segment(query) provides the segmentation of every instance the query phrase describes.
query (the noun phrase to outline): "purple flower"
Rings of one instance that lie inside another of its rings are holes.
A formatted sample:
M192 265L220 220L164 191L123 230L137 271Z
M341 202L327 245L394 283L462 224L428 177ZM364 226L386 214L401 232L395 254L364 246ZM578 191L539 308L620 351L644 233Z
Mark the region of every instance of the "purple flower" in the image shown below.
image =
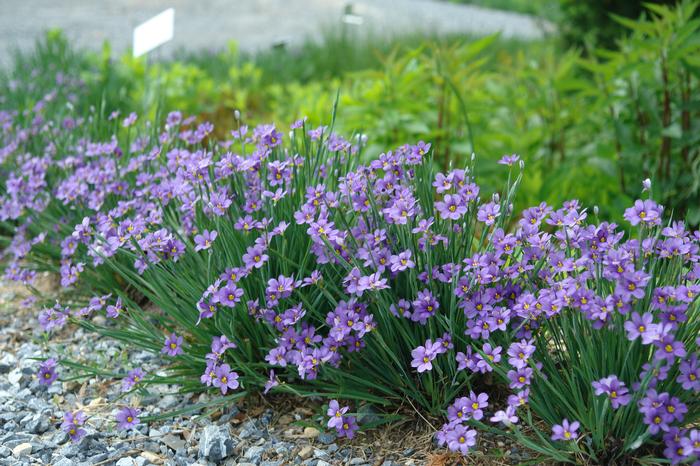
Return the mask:
M653 201L649 199L645 200L636 200L633 206L625 210L624 217L633 227L641 223L648 225L657 225L661 223L661 216L663 212L663 207L658 205Z
M239 387L238 377L239 377L237 373L231 370L230 366L227 364L223 364L215 369L216 377L212 382L212 385L216 387L220 388L222 394L226 394L229 389L234 390Z
M523 369L528 365L528 361L535 351L535 346L529 341L524 339L519 342L515 342L511 344L507 352L509 357L508 361L515 369Z
M122 127L127 128L133 125L136 121L138 117L136 113L132 111L122 122Z
M122 392L126 392L132 389L136 385L142 381L146 374L144 370L140 368L136 368L128 372L126 377L122 381Z
M453 422L461 422L469 419L469 406L470 400L466 397L460 397L455 400L448 408L447 413L448 421Z
M411 258L412 254L411 250L406 250L397 255L391 256L390 261L391 266L390 269L393 272L398 272L406 270L415 267L415 262Z
M118 428L124 430L131 429L135 427L139 422L139 415L141 411L138 408L124 407L116 414L115 418L118 424Z
M507 374L509 379L511 380L510 387L514 389L519 389L524 387L530 384L531 379L533 372L532 368L528 367L524 367L516 370L510 370Z
M555 441L558 440L567 441L575 439L579 436L577 431L580 425L579 421L575 421L571 423L566 419L563 420L561 425L554 425L552 428L552 432L551 439Z
M432 361L437 355L441 345L432 343L431 340L427 340L424 346L420 346L412 350L411 354L413 358L411 365L412 367L416 368L419 373L432 370Z
M498 346L494 348L489 343L485 343L482 349L484 354L483 356L479 353L475 354L475 358L477 362L476 367L480 373L492 372L493 368L491 364L500 362L501 358L501 354L502 348Z
M642 343L646 345L653 343L658 338L657 325L653 323L653 317L651 313L646 313L641 316L635 311L631 316L631 320L625 322L624 327L627 332L627 338L632 341L640 337L642 338Z
M518 418L516 415L516 409L514 406L508 405L505 410L496 411L490 419L491 422L496 423L502 423L507 426L518 423Z
M386 278L382 278L380 272L376 272L370 275L360 277L357 283L356 292L355 292L358 296L362 296L365 291L375 291L383 289L389 288Z
M355 417L351 416L342 416L342 422L339 427L336 428L339 437L346 437L351 440L358 429Z
M229 284L218 291L217 296L218 302L224 306L231 307L235 307L240 300L244 293L243 289L239 288L233 283L229 283Z
M490 202L481 206L480 207L477 213L477 219L487 225L493 225L498 217L500 216L500 205L494 202Z
M342 428L343 421L343 417L348 411L349 407L340 407L340 406L337 400L331 400L327 412L329 419L327 425L329 428L333 428L338 429Z
M467 412L473 419L478 420L483 419L483 409L488 407L488 395L485 393L481 393L477 395L472 391L469 396L467 407Z
M209 249L216 238L218 234L215 230L211 231L205 230L200 234L196 235L194 239L195 245L195 251L197 251Z
M443 201L435 202L435 208L443 219L457 220L467 212L467 208L463 200L460 195L446 194Z
M46 308L42 310L38 317L39 322L43 330L47 331L47 332L55 328L62 328L67 321L69 313L68 308L64 308L57 303L53 308Z
M700 430L696 429L691 429L688 435L681 440L681 446L683 447L685 454L689 455L694 453L696 456L700 456Z
M504 165L511 166L518 162L520 158L518 155L514 154L510 155L504 155L498 162L498 164Z
M264 264L269 258L269 256L265 254L265 249L260 246L250 246L246 251L242 258L246 269L261 268Z
M433 296L430 290L426 289L419 292L415 301L412 303L414 310L411 316L411 320L420 322L423 325L428 321L426 320L434 315L439 307L439 303Z
M183 341L183 336L178 336L174 333L173 333L166 337L164 345L161 351L163 353L173 357L183 353L181 346Z
M226 350L238 347L234 342L230 341L225 335L220 335L222 336L212 338L211 348L211 352L206 355L206 359L211 360L218 360L222 357Z
M38 379L40 384L46 385L50 385L57 379L58 375L56 371L57 363L56 359L50 358L41 363L38 374Z
M280 275L277 279L273 278L268 281L266 292L268 299L275 301L289 297L297 285L292 277L287 277Z
M672 335L667 335L654 343L657 347L657 351L655 353L656 360L665 360L668 364L672 364L677 356L681 358L687 354L683 343L674 339Z
M631 400L631 396L624 383L619 380L615 375L612 375L591 383L595 391L595 394L599 396L604 394L607 395L611 403L612 408L617 409L621 406L627 405Z
M677 378L677 382L681 384L682 388L686 390L691 390L696 392L700 392L700 364L698 364L698 359L697 355L693 355L690 359L681 362L679 366L680 375Z
M86 419L85 415L81 410L74 413L68 412L64 413L64 418L60 428L67 434L68 434L71 440L76 443L80 441L85 436L87 432L81 428L84 424Z
M118 297L114 305L108 305L106 309L106 313L107 317L113 318L117 318L120 314L121 311L123 307L123 303L122 302L121 297Z
M458 452L464 455L468 453L470 448L476 445L476 441L477 433L475 429L470 429L466 426L462 424L457 424L450 427L445 437L446 442L448 447L451 451Z
M275 387L279 385L279 383L275 375L275 371L274 370L270 370L269 375L269 377L265 384L263 394L266 394Z

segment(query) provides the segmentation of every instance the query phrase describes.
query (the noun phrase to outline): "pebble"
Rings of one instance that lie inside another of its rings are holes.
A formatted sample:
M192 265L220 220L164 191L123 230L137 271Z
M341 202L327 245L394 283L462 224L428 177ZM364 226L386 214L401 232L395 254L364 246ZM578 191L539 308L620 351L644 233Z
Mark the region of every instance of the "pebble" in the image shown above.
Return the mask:
M150 452L142 452L139 456L150 462L154 464L157 464L162 463L162 458L155 454Z
M13 456L20 458L21 457L29 455L32 451L33 448L31 443L21 443L13 448L12 451Z
M253 446L248 449L245 454L245 458L252 460L256 464L260 462L262 458L262 456L266 449L261 446Z
M53 466L75 466L75 462L70 459L64 457L53 463Z
M302 459L307 459L311 457L313 453L313 447L309 445L305 446L299 451L298 456Z
M320 432L319 430L313 427L306 427L302 435L303 438L308 438L310 439L315 438L319 436Z
M335 433L329 432L323 432L318 435L317 440L319 442L325 445L331 445L336 440L337 436Z
M214 462L219 461L231 455L236 445L236 443L231 436L228 426L208 425L204 430L200 439L199 457L201 459L205 458Z
M186 442L180 437L172 434L168 434L164 436L159 440L170 448L175 451L186 448Z

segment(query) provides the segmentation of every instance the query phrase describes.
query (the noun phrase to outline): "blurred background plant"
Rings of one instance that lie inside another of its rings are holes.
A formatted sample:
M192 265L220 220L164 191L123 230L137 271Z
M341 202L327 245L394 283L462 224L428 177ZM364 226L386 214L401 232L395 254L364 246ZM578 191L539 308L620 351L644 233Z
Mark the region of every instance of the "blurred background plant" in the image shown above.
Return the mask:
M298 49L277 48L253 55L240 52L234 43L218 54L179 54L176 59L151 63L125 56L117 60L110 59L107 47L101 58L101 88L116 94L122 109L153 115L157 108L166 111L177 108L213 121L218 129L233 127L234 110L240 110L246 123L273 121L289 124L294 117L307 116L313 121L324 121L339 90L340 94L339 116L340 130L370 129L370 150L388 150L396 140L429 140L434 143L436 163L444 168L472 155L494 161L508 151L519 153L529 166L530 177L523 185L518 208L543 200L554 203L575 197L587 205L599 205L602 218L612 219L641 189L641 179L651 177L664 203L687 215L692 224L700 222L698 203L697 113L698 25L695 15L697 2L684 1L678 8L650 5L639 22L610 14L616 43L605 47L564 46L568 43L609 44L608 39L590 40L580 34L575 40L551 38L526 42L494 36L484 38L407 36L402 38L360 37L348 26L326 32L323 45L310 41ZM574 20L568 2L550 2L561 10L560 28ZM577 3L576 10L588 8L590 15L600 15L601 5ZM487 187L499 184L496 173L481 173ZM630 15L640 9L631 9L612 8L612 12ZM519 12L526 7L511 6Z

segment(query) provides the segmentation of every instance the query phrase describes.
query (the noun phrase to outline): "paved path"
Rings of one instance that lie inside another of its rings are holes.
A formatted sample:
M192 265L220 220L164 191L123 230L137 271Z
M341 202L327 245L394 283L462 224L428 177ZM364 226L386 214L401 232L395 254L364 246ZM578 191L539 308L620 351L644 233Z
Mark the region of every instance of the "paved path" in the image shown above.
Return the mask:
M319 38L324 28L340 27L346 5L352 5L352 12L362 17L363 26L348 26L390 34L400 34L418 30L428 32L486 34L501 31L504 36L534 38L542 35L542 23L529 16L463 5L425 0L0 0L0 62L6 61L14 47L31 48L36 38L47 28L62 28L76 45L97 48L107 39L116 53L124 52L130 45L133 27L168 7L175 7L175 39L163 48L164 55L183 47L189 50L221 48L230 40L235 39L243 50L251 51L268 47L277 42L284 41L293 45L309 37Z

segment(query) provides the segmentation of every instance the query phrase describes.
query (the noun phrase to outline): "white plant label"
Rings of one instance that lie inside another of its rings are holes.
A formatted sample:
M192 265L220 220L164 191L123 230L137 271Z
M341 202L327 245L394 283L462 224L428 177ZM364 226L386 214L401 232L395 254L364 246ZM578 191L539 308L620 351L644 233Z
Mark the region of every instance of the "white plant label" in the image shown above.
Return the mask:
M174 34L174 18L175 10L170 8L153 17L136 27L133 32L133 56L138 57L147 53L172 39Z

